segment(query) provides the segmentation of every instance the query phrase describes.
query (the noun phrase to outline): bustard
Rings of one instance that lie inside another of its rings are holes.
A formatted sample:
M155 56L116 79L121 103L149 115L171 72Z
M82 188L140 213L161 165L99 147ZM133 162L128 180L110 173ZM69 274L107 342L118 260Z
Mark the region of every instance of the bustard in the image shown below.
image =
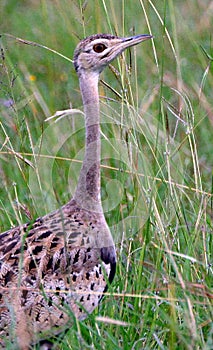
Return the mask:
M74 66L78 75L85 113L86 139L85 154L76 190L73 197L68 203L57 210L39 218L34 221L12 229L0 235L0 340L1 348L6 347L7 340L14 341L14 348L25 349L52 334L56 334L69 327L72 318L71 313L80 320L84 319L98 304L108 284L114 278L116 266L116 255L114 243L103 213L100 195L100 134L99 111L98 78L101 72L107 65L127 48L151 38L151 35L140 35L124 38L106 34L98 34L87 37L79 43L74 54Z

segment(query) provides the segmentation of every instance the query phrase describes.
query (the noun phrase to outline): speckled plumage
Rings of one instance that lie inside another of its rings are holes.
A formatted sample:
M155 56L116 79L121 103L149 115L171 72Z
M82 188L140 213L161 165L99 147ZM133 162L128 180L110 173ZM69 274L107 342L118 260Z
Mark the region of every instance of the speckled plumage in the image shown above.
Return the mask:
M15 349L28 350L30 345L46 339L53 334L57 334L70 327L74 316L80 320L85 319L97 306L107 287L108 282L112 281L115 274L116 256L114 243L103 213L100 196L100 133L99 110L98 81L99 75L103 68L108 64L126 48L152 37L148 35L144 35L128 38L120 38L106 34L98 34L85 39L77 46L74 56L74 65L79 77L85 115L86 139L85 155L76 190L72 199L65 205L56 211L39 218L34 221L12 229L0 235L0 347L5 349L7 341L12 341Z
M93 214L80 210L74 200L59 210L38 219L32 224L27 224L4 233L0 235L0 247L1 269L0 279L1 283L0 306L0 335L8 337L15 331L21 347L22 339L30 338L30 343L45 337L40 332L44 332L46 336L57 332L60 325L60 331L68 327L72 319L70 311L79 319L83 320L98 304L107 285L106 276L112 281L115 271L115 265L116 261L114 247L101 247L96 244L100 231L103 227L105 221L101 214ZM9 302L9 313L7 306Z

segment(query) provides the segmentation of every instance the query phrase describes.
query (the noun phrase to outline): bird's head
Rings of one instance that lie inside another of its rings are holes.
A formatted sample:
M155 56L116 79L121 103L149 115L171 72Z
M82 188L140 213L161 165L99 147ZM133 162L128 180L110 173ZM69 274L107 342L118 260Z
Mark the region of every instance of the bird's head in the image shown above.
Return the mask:
M145 40L152 38L152 36L147 34L139 35L134 36L125 38L115 36L108 34L96 34L98 35L93 35L86 38L79 43L74 53L74 66L78 74L84 71L92 71L99 74L107 65L127 48L136 45Z

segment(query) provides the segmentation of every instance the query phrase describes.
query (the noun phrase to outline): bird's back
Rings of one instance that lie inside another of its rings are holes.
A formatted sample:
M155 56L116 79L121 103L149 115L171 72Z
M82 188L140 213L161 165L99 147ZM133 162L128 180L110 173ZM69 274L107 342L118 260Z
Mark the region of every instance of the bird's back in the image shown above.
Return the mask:
M114 246L111 235L102 213L93 213L79 208L74 200L58 210L38 219L33 224L29 223L0 234L0 257L1 261L0 270L0 282L2 293L0 290L0 338L7 338L14 334L18 339L29 338L29 342L36 342L40 338L45 338L48 331L58 333L69 326L73 315L81 320L94 310L107 287L107 277L110 281L114 278L116 260Z

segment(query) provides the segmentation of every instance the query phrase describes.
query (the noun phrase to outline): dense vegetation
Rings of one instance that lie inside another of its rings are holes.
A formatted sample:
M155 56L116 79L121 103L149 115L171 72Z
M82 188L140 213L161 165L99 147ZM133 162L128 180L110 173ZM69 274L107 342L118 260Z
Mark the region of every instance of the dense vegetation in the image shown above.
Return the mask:
M78 79L71 63L57 54L62 54L71 59L76 45L82 38L93 33L104 32L126 36L142 33L153 33L154 41L146 42L130 50L102 74L100 83L102 136L102 198L106 217L116 242L118 261L117 273L114 281L98 310L82 323L76 322L73 327L63 338L59 349L166 349L209 350L213 348L212 303L212 220L213 110L212 25L213 15L212 0L120 1L76 1L69 0L17 1L1 1L0 8L1 15L0 100L0 231L4 230L44 214L64 203L70 198L77 180L84 147L84 123L82 113L72 113L57 122L44 120L59 111L72 108L82 110ZM13 37L35 42L55 50L55 54L36 45L27 45Z

